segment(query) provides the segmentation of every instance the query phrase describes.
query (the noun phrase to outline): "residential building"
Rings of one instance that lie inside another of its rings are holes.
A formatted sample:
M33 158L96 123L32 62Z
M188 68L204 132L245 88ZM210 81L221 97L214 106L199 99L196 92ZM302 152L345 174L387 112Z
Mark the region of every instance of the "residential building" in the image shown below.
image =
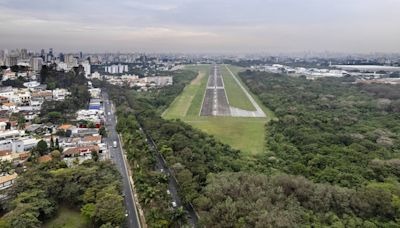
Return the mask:
M32 70L37 72L41 70L42 68L43 63L43 59L40 57L33 57L30 61L30 65L32 69Z

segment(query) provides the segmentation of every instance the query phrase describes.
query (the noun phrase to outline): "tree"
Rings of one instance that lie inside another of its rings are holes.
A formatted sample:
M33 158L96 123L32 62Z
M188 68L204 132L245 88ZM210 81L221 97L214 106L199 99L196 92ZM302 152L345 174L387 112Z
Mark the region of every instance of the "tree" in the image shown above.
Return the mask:
M19 217L14 217L10 219L11 221L9 222L10 226L11 227L30 228L35 228L35 227L39 228L41 225L41 223L39 219L31 212L27 212L19 215L17 216Z
M51 134L50 145L50 149L53 150L54 148L54 140L52 135Z
M25 128L26 120L24 116L25 115L20 114L18 118L18 127L19 129L23 129Z
M57 136L55 143L55 148L59 150L60 148L59 144L59 140Z
M10 161L6 160L0 160L0 173L9 173L12 169L12 163Z
M94 123L93 122L89 122L87 126L89 128L95 128L96 127Z
M101 128L100 126L99 133L100 135L104 137L107 137L107 132L105 127L103 125Z
M97 152L96 151L92 151L91 154L92 158L94 161L98 161L99 160L99 156Z
M114 228L116 227L111 224L112 223L107 223L102 225L101 224L100 228Z
M117 194L105 192L105 193L100 194L102 195L96 199L96 221L104 224L105 223L111 223L114 225L119 225L124 221L125 217L123 202L123 197Z
M51 153L51 156L54 160L59 161L61 160L61 152L57 150L53 150Z
M184 225L186 221L186 212L183 208L182 206L177 208L176 208L173 213L172 218L172 223L176 225L178 227L182 227L183 223Z
M83 215L86 219L92 223L94 223L96 211L96 205L93 203L87 203L89 204L85 204L81 209L81 215Z
M52 123L57 123L61 120L62 116L63 115L59 112L55 111L51 112L50 111L47 115L48 120Z
M39 153L42 156L46 154L47 154L48 150L48 146L46 142L44 140L40 140L37 144L36 149Z

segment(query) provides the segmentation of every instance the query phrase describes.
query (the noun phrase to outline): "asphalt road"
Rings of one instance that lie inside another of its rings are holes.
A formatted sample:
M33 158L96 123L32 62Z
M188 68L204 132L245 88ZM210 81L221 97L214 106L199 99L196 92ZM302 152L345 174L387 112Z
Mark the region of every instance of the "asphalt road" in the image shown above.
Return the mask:
M130 177L124 159L120 140L116 131L116 119L113 110L111 102L109 100L107 93L103 93L103 99L106 117L106 126L108 137L106 138L106 142L108 146L111 160L116 164L117 168L121 174L123 181L123 190L125 206L127 211L127 227L132 228L141 228L140 223L136 206L133 195L132 187L130 183ZM115 149L112 145L115 140L117 142L117 146Z

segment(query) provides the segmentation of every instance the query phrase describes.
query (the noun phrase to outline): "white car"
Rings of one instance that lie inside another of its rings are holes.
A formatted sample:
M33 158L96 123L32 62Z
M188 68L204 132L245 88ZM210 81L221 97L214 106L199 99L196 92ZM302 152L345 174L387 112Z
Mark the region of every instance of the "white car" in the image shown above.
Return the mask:
M170 190L168 190L166 191L169 196L171 194L170 191Z
M173 202L171 203L174 208L178 206L177 205L175 201L171 201Z

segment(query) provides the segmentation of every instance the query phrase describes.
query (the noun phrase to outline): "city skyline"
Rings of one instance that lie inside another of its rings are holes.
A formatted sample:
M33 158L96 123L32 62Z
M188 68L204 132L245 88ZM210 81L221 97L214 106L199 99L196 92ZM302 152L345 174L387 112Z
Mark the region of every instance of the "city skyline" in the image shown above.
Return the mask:
M0 47L11 49L21 47L36 50L49 47L62 51L109 52L125 51L148 52L185 52L189 53L202 52L237 53L266 52L322 52L326 51L333 52L363 53L380 52L392 53L400 51L397 41L400 37L400 30L395 29L400 18L396 10L400 8L400 2L393 0L373 1L375 0L327 1L308 0L298 1L293 0L273 1L250 0L245 2L224 0L214 1L209 0L135 1L120 0L114 1L84 1L72 0L67 3L59 1L45 0L32 1L22 0L0 0L0 35L2 39Z

